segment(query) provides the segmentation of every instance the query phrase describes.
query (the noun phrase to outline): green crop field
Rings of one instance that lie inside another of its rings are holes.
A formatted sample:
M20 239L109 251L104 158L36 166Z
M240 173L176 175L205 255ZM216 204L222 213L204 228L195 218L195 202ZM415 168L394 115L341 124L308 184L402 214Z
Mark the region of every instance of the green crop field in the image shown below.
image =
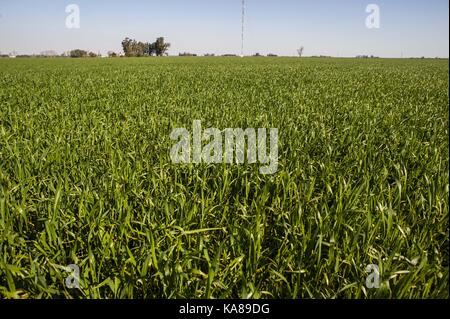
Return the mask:
M0 298L432 298L448 298L449 146L448 60L285 58L166 58L60 59L0 59ZM174 164L170 157L172 129L183 127L191 131L194 120L201 120L204 128L279 128L278 172L271 175L261 175L256 164ZM379 266L380 287L371 289L366 284L368 264ZM65 284L71 263L80 268L79 288L72 289Z

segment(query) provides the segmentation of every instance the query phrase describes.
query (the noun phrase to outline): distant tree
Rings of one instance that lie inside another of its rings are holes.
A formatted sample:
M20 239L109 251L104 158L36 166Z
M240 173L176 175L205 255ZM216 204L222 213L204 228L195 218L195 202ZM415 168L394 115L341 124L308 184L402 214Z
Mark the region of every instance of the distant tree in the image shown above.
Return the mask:
M98 56L98 55L93 52L89 52L88 55L88 57L94 58Z
M187 56L196 57L197 55L197 54L186 52L181 52L180 51L179 56Z
M117 53L116 53L112 51L108 51L108 57L117 57Z
M150 56L152 56L156 54L156 43L146 43L147 54Z
M166 43L164 39L164 37L159 37L158 39L157 37L155 44L154 42L155 50L155 54L158 56L162 56L167 53L167 52L170 47L170 43Z
M127 37L122 41L122 45L123 51L126 57L133 57L152 56L154 55L161 56L167 53L169 46L170 48L170 43L166 43L163 37L157 38L156 42L152 43L144 42L138 42L135 40Z
M134 49L136 41L127 37L122 41L122 46L125 56L129 57L134 56Z
M297 48L297 53L299 57L302 57L304 52L304 48L302 45L298 50Z
M140 57L143 56L149 56L153 55L152 50L152 44L147 42L138 42L136 45L136 56Z
M69 55L71 56L69 57L76 58L80 58L88 56L88 52L83 50L77 49L70 51Z

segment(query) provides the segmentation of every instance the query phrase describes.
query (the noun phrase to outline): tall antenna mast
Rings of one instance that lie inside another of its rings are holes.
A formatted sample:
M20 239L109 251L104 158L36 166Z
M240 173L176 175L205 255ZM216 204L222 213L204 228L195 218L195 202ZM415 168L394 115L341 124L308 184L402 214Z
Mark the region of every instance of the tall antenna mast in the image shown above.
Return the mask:
M245 0L242 0L242 24L241 41L241 57L244 57L244 33L245 15Z

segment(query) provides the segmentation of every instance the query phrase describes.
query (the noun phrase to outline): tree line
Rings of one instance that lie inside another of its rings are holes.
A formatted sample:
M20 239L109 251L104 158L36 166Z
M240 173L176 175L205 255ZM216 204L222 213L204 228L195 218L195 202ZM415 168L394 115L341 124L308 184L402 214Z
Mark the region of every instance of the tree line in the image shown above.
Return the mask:
M78 58L93 57L97 57L98 55L92 52L84 51L86 50L74 49L76 50L72 50L69 52L69 56L73 58Z
M157 55L155 56L160 56L167 55L167 52L170 47L170 43L165 42L164 37L158 37L155 42L151 43L147 42L139 42L134 39L127 38L122 41L122 45L123 51L126 57L135 57L152 56Z
M162 56L167 55L168 50L170 47L170 43L165 42L164 37L158 37L155 42L145 42L137 41L133 39L126 37L122 42L122 47L125 57L134 57L157 56ZM79 49L75 49L70 51L68 55L73 58L78 58L95 57L100 56L95 53ZM108 57L114 57L119 56L117 53L110 51L108 53Z

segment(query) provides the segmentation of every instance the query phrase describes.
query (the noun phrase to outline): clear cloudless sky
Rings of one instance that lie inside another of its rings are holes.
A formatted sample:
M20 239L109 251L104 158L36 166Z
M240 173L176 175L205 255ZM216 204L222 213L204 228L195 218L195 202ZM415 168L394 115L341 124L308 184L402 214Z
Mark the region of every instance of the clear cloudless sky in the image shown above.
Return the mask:
M3 54L15 51L20 54L39 53L45 50L54 50L59 53L77 48L104 53L110 50L121 52L121 40L128 37L147 42L154 41L156 37L163 36L173 44L169 52L173 56L185 51L198 54L211 53L219 54L230 53L240 54L241 44L241 0L28 0L0 0L0 50ZM306 55L354 56L360 54L371 54L382 57L418 57L449 57L449 0L246 0L245 43L245 54L249 55L258 52L262 54L295 55L297 47L304 46ZM68 4L77 4L80 9L80 29L66 29L65 21L68 14L64 10ZM367 16L366 7L370 4L377 4L380 9L380 29L367 29L365 22Z

